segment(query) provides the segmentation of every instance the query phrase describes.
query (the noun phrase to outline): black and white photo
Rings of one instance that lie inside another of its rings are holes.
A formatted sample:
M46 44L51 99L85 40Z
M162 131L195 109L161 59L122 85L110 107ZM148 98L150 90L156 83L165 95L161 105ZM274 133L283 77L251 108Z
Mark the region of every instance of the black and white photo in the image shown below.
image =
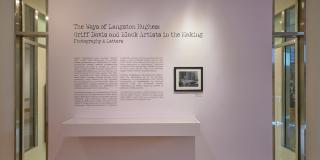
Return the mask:
M174 90L177 91L203 91L203 67L175 67L174 70Z

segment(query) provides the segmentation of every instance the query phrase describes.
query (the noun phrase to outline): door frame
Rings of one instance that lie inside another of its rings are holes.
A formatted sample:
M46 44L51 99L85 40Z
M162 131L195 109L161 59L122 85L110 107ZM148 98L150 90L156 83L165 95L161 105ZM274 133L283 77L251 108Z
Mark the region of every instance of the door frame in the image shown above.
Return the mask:
M46 32L28 32L24 31L23 26L24 19L23 12L24 8L20 0L15 2L15 46L16 44L15 51L15 62L16 66L15 71L16 69L15 78L15 90L16 94L15 117L16 122L15 131L15 151L14 160L23 160L25 151L23 141L24 137L23 132L23 123L24 118L23 109L23 69L25 57L24 56L24 43L30 44L35 46L35 52L38 52L38 47L45 48L48 54L48 19L46 19ZM46 38L46 44L44 45L28 39L25 39L29 37L35 38ZM48 154L48 142L46 139L46 151ZM48 133L46 126L45 128L45 133ZM48 8L47 0L46 0L46 8ZM49 157L46 153L46 159ZM45 101L45 107L47 104ZM47 118L45 116L45 121ZM37 54L34 55L37 56ZM47 116L47 114L44 115Z

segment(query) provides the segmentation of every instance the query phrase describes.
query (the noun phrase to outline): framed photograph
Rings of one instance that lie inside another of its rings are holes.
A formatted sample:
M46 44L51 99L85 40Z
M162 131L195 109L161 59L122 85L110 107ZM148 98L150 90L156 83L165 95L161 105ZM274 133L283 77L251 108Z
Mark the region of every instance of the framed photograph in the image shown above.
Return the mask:
M203 91L203 67L174 67L174 91Z

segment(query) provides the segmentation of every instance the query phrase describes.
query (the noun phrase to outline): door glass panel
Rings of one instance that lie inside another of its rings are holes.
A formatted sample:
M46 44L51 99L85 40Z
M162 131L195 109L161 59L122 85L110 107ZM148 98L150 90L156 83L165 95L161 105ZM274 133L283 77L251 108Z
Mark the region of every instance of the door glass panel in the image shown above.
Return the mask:
M37 31L40 32L46 32L47 26L46 16L42 13L41 12L37 12ZM38 38L37 37L37 42L43 45L46 45L46 38L42 37Z
M23 16L24 18L23 22L24 20L24 31L27 32L34 32L35 30L35 9L24 3L24 7L23 8L24 12Z
M283 32L284 30L284 14L283 16L282 12L274 16L274 32Z
M285 23L284 24L285 32L296 32L297 30L297 22L296 24L297 17L296 12L296 8L297 7L293 6L289 8L284 10L284 19ZM285 38L286 41L289 41L295 38L289 37Z
M35 21L36 15L36 10L28 5L28 4L23 3L23 25L24 23L23 27L23 31L26 32L35 32L36 30L36 19ZM34 40L34 37L25 37L30 40Z
M296 32L296 17L297 19L296 12L296 8L297 7L293 6L289 8L284 10L285 16L284 18L285 22L285 32Z
M295 45L289 45L284 47L285 49L285 105L284 120L285 124L284 131L284 146L289 149L293 151L295 151L296 143L296 135L297 129L296 124L297 120L296 113L296 107L297 103L296 94L296 62L295 49Z
M38 11L40 13L47 15L47 0L22 0L22 3L25 4L26 4Z
M297 59L296 46L295 39L288 44L287 42L276 46L273 51L273 67L274 65L273 74L273 90L274 100L273 104L274 116L274 138L275 160L298 160L297 147L297 137L298 133L297 122L297 109L298 105L297 100Z
M30 149L36 146L36 114L35 89L36 87L34 81L35 83L35 48L34 46L29 44L25 44L24 47L24 54L23 85L23 109L24 115L23 119L24 145L24 149L25 151Z
M297 11L297 4L295 0L274 0L274 32L297 32L297 20L298 16Z

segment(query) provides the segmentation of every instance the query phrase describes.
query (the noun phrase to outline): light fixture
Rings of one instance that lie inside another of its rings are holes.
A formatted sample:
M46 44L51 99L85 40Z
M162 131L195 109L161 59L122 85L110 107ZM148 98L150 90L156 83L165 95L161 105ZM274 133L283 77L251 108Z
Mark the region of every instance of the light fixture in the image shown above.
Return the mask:
M38 10L35 10L35 19L38 20Z

